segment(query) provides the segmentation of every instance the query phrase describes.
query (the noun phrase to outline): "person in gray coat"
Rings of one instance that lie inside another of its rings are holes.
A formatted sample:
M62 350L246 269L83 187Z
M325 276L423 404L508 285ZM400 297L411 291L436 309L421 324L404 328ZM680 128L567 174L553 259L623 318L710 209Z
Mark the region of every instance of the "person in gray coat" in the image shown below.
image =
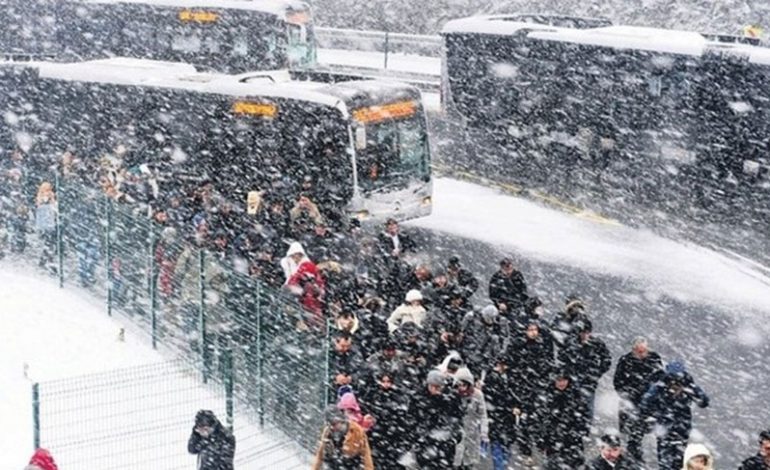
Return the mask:
M481 446L488 447L489 439L488 435L489 423L485 398L481 390L475 386L475 380L473 375L467 367L460 367L454 375L455 385L464 405L465 412L463 420L463 435L461 440L457 445L453 464L455 469L470 470L479 467L481 460Z
M495 366L494 361L497 356L508 349L510 338L510 328L508 320L499 314L498 310L495 306L490 304L479 311L473 311L466 314L462 324L462 336L461 353L469 369L481 379Z

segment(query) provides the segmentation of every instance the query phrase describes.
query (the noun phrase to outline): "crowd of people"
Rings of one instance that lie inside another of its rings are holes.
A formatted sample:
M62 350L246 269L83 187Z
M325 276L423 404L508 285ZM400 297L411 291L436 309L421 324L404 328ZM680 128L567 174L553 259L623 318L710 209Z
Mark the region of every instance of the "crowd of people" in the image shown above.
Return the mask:
M161 301L173 306L180 323L194 330L200 299L199 280L203 280L209 304L237 301L229 274L235 272L258 279L294 298L303 314L293 319L295 328L321 334L332 324L328 389L331 406L313 467L333 469L370 468L477 469L484 454L491 456L495 470L509 468L515 445L520 466L534 466L539 452L547 469L606 468L643 468L642 441L656 423L657 461L660 469L710 469L712 457L704 446L689 445L693 405L706 408L710 400L680 360L664 362L643 337L635 338L628 353L617 359L612 385L620 396L619 433L602 436L600 455L586 463L586 444L591 442L595 395L600 379L612 369L613 360L605 342L594 334L594 325L586 303L579 295L568 296L561 311L550 317L511 258L500 259L498 269L484 285L456 254L431 265L424 249L391 218L376 235L363 229L357 219L345 220L323 189L325 181L304 180L296 186L278 181L250 196L245 210L219 193L213 181L198 181L191 190L160 195L156 173L145 165L119 170L106 161L93 173L74 154L66 152L57 166L60 189L89 184L99 194L129 209L130 215L152 222L160 235L153 250L158 272L153 278ZM10 250L23 251L27 222L18 206L35 204L34 223L42 241L41 266L53 263L57 228L65 232L78 259L81 284L92 285L98 260L104 251L96 231L98 212L90 191L76 199L70 193L67 209L78 216L57 218L56 210L64 211L50 180L38 177L34 199L30 199L23 154L14 155L3 168L10 184L2 186L0 221L11 228ZM115 255L111 267L117 300L129 297L119 286L142 272L128 253ZM202 414L190 441L190 452L204 454L213 441L205 429L218 427L214 417ZM224 316L207 320L207 327L226 335L235 319ZM764 432L761 457L743 465L743 469L769 468ZM206 250L202 277L193 254L199 247ZM127 237L137 227L127 222L115 229ZM200 468L207 470L230 468L212 464Z

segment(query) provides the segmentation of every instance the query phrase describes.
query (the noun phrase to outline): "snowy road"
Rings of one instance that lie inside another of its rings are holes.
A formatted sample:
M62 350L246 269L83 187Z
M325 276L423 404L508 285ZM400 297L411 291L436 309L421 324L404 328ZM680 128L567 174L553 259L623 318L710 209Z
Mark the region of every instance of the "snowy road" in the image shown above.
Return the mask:
M668 240L647 231L583 219L525 199L508 196L496 190L443 177L435 182L433 215L407 224L418 231L426 246L434 246L434 255L444 258L458 252L469 267L481 276L483 289L502 255L512 255L526 276L531 292L542 297L551 315L561 308L566 295L578 292L588 303L596 331L609 345L614 361L630 349L630 343L636 335L646 335L665 360L684 359L695 378L713 398L711 408L694 411L696 431L692 437L707 441L718 454L717 464L721 468L736 468L740 460L755 452L755 435L770 424L770 410L766 405L766 389L770 379L770 324L770 279L765 271L749 262L743 263L695 245ZM604 377L597 408L601 426L616 426L617 397L610 389L611 373Z

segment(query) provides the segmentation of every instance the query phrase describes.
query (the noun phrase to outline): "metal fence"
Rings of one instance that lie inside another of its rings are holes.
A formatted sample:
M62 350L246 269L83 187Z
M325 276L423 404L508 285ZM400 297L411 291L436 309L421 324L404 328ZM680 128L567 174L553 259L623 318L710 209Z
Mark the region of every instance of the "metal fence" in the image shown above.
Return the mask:
M319 48L379 52L383 53L383 68L388 69L389 55L395 53L407 54L438 58L441 54L442 40L440 36L407 34L382 31L367 31L333 28L316 28L317 43Z
M307 327L305 314L294 297L241 272L217 252L201 247L173 227L160 225L150 219L147 208L139 204L118 202L108 190L89 187L76 180L52 175L41 179L54 180L58 203L55 237L55 255L47 272L55 273L62 286L76 285L105 300L105 313L129 317L151 340L153 347L169 350L185 364L183 375L211 385L224 399L222 415L238 426L239 416L284 437L279 442L312 452L321 428L328 392L328 371L329 325ZM43 444L64 453L65 462L78 456L103 458L89 451L123 435L124 431L104 432L94 429L94 437L76 437L66 428L80 429L84 424L78 419L97 420L96 415L122 416L121 401L114 397L105 401L95 398L102 390L109 396L108 384L126 396L145 393L141 385L123 384L119 371L111 375L72 382L40 384L36 396L39 435ZM250 448L239 439L239 460L254 461L270 451L257 442ZM175 392L168 390L168 399L190 404L198 399L185 387ZM164 382L163 374L138 370L130 372L139 380ZM184 421L162 424L189 433L190 409L184 409ZM87 403L90 415L77 415L77 403ZM260 431L251 429L245 433L256 439ZM112 450L113 461L118 461L122 452ZM116 464L104 468L138 468ZM153 434L159 429L144 428L145 434ZM63 423L53 417L69 415Z
M199 373L184 360L178 360L67 379L33 384L33 414L35 425L35 447L48 447L55 455L60 468L73 468L135 469L147 467L169 469L189 468L194 460L186 453L186 444L196 411L200 409L210 409L220 416L225 416L225 395L222 387L201 387Z

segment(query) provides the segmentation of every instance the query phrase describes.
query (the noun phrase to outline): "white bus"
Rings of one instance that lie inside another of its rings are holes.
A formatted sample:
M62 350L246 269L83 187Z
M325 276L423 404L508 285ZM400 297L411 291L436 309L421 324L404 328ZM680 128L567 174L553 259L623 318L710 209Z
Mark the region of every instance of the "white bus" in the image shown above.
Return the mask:
M35 72L23 88L27 103L13 113L27 113L35 118L22 117L6 123L6 127L19 126L35 140L28 152L39 160L69 149L84 158L99 159L121 145L126 150L123 165L133 167L144 164L156 169L169 189L183 181L207 179L233 202L245 205L250 192L271 191L277 179L289 193L310 192L333 209L364 220L379 221L387 218L408 219L430 214L432 187L429 144L420 92L411 86L373 81L355 81L332 84L287 81L288 72L260 72L235 76L199 73L190 65L118 58L78 63L33 63L17 67ZM19 89L18 80L8 80L7 85Z

